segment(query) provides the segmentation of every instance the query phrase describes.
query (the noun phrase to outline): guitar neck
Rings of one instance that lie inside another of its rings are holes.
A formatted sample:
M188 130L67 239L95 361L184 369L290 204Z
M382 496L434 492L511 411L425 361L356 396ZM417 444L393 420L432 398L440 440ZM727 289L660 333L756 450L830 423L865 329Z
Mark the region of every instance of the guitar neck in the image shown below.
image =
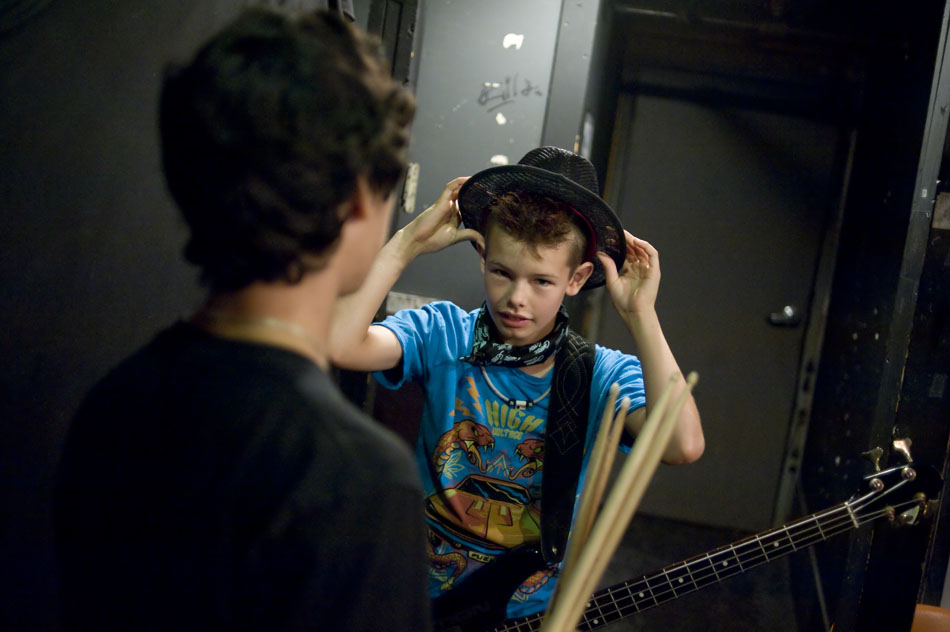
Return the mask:
M611 586L594 594L577 626L582 630L594 630L749 570L754 567L785 556L835 535L859 527L860 523L852 508L850 501L816 513L671 565L652 573ZM540 629L543 613L508 621L496 628L496 632L528 632Z

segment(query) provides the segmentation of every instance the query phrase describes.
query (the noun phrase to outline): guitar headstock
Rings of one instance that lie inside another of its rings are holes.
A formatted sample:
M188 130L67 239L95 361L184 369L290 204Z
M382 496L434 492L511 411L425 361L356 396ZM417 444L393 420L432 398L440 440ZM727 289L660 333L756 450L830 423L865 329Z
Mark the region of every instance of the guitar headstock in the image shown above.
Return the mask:
M940 489L940 477L934 469L926 466L922 467L914 462L910 450L912 442L908 437L893 440L891 458L895 463L883 469L880 462L885 452L879 446L863 454L873 465L874 471L864 477L869 490L866 494L851 500L858 510L883 511L892 524L901 525L914 524L926 517L935 510L937 503L936 496Z

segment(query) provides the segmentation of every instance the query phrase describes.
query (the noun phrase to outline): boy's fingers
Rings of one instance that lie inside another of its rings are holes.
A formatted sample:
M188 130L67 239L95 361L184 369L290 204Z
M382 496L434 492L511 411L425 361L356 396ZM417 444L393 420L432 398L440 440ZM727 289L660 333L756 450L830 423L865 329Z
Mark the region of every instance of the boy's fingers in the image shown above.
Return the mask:
M646 252L650 257L658 255L658 251L656 249L652 244L645 240L639 238L633 237L636 247Z
M450 196L453 201L457 200L459 190L464 183L469 177L460 177L454 179L447 184L445 189L444 194L446 193Z
M441 206L443 205L451 207L456 206L452 203L457 200L458 192L468 177L460 177L452 180L448 183L446 185L438 199L433 206Z
M613 260L610 256L602 252L598 251L596 255L601 263L605 271L605 278L607 283L611 284L619 277L615 262Z

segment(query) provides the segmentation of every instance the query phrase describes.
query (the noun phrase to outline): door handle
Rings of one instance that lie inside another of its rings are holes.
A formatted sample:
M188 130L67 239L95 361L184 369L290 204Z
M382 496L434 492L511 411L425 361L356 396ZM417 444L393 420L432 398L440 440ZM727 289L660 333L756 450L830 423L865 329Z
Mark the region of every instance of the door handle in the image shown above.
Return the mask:
M801 311L793 305L785 305L780 312L773 312L769 315L768 320L771 325L778 327L795 327L801 324L802 320Z

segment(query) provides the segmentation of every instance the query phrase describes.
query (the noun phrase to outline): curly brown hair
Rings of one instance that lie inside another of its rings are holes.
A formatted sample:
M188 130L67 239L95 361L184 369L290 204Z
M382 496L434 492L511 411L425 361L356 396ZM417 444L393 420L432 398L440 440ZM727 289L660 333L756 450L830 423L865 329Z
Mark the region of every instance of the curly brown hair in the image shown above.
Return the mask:
M210 40L186 66L169 66L163 85L159 116L163 165L168 186L189 227L191 237L185 248L186 259L200 267L202 281L216 291L238 290L256 281L298 282L308 271L319 269L337 242L345 218L342 205L354 194L358 177L365 177L374 192L389 197L400 179L407 164L409 129L415 109L412 93L392 80L378 39L362 32L328 11L296 14L260 7L247 10Z
M507 192L496 197L487 209L484 223L484 234L487 241L491 225L496 225L518 240L526 244L536 253L539 246L555 246L569 240L572 244L568 263L572 269L589 259L592 253L588 253L589 240L586 228L581 225L576 211L564 202L545 196L529 192Z

